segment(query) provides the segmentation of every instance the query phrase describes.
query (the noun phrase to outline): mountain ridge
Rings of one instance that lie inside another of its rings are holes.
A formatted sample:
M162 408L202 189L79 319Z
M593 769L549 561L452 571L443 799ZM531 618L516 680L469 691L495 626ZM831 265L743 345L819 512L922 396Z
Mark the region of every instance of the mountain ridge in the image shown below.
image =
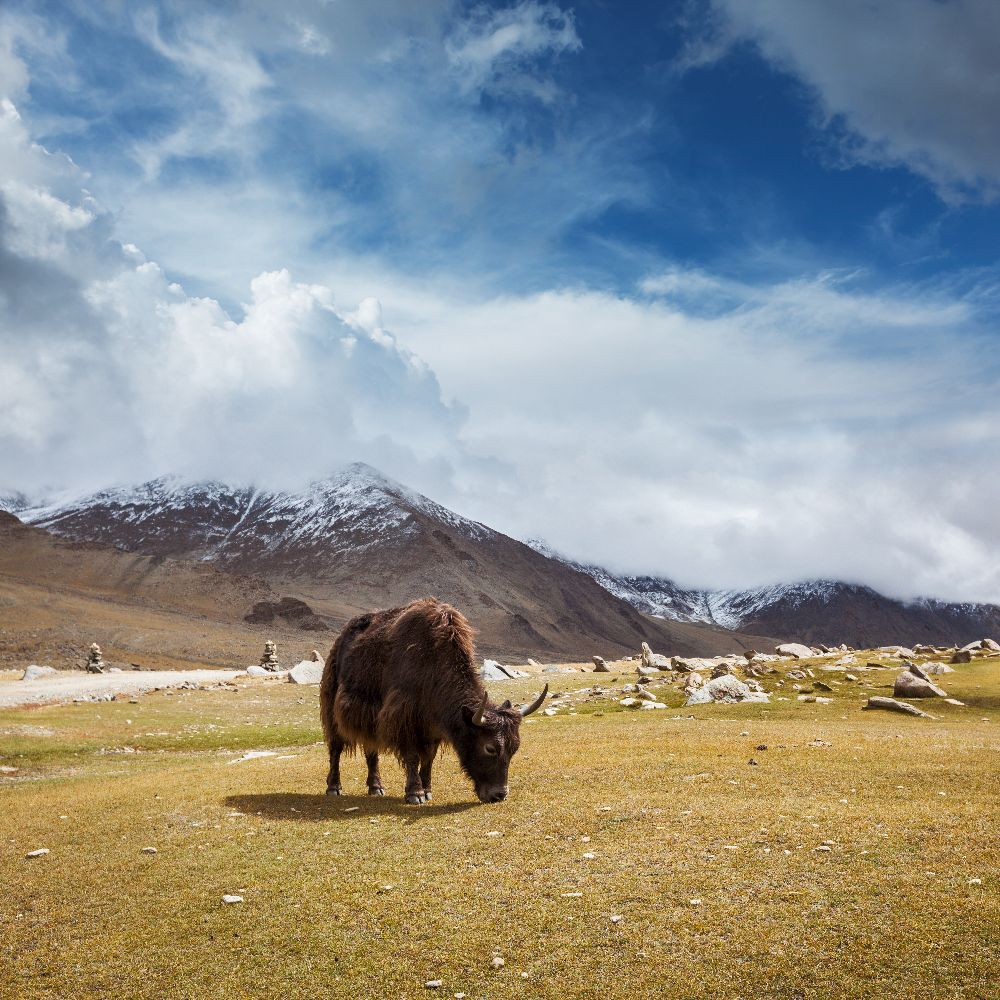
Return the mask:
M431 593L460 607L479 628L484 649L507 657L544 655L588 658L595 653L614 655L638 652L641 642L686 655L737 650L773 640L759 636L742 636L710 625L679 623L648 617L577 570L483 524L461 516L360 462L294 492L230 486L217 482L190 483L179 477L164 477L131 487L117 487L19 512L23 520L68 539L100 543L150 555L209 562L230 572L266 578L276 591L305 599L313 609L336 623L371 607L394 606Z

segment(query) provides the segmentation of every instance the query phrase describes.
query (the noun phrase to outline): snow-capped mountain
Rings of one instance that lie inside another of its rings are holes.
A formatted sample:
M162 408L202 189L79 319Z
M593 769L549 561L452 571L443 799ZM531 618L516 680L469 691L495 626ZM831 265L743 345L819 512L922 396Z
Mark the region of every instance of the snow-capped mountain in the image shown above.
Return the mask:
M465 611L480 630L484 648L495 654L589 656L595 653L636 652L642 641L676 652L692 654L742 649L747 643L716 629L681 629L671 622L652 620L584 574L482 524L463 517L362 464L354 464L297 492L270 491L218 483L189 483L173 476L58 501L18 513L21 519L76 542L97 543L154 556L209 562L230 572L264 578L275 590L304 597L312 608L335 621L367 608L390 606L432 593Z
M745 633L790 636L806 642L847 643L859 646L922 642L939 643L966 642L976 637L1000 635L1000 607L988 604L952 603L931 599L902 601L884 596L868 586L827 580L814 580L742 590L699 590L682 588L671 579L663 577L616 575L601 567L565 560L573 567L591 576L598 584L646 614L684 623L702 622ZM542 542L533 539L530 545L554 558L562 558Z
M482 539L493 533L486 527L457 515L359 462L297 492L267 491L247 487L236 488L217 482L190 484L178 477L164 477L136 486L114 488L48 506L20 511L21 519L73 540L105 543L146 554L202 559L239 571L255 571L264 566L272 573L294 574L299 569L322 573L322 559L348 554L357 555L378 544L402 544L418 533L421 515L438 521L467 538Z

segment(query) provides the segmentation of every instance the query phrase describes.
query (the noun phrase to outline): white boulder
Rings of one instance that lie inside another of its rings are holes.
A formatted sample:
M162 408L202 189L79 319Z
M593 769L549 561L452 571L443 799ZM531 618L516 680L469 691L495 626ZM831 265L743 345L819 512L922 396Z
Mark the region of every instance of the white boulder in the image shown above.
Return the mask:
M35 680L39 678L56 674L56 670L50 666L32 664L26 668L21 679L27 681Z
M725 674L708 681L701 687L690 692L685 705L691 705L711 703L769 702L769 696L766 692L753 690L746 684L731 674Z
M320 684L325 664L312 660L302 660L288 671L288 681L296 684Z
M785 656L789 656L793 658L809 658L815 655L811 648L801 643L793 643L780 644L775 649L775 653Z

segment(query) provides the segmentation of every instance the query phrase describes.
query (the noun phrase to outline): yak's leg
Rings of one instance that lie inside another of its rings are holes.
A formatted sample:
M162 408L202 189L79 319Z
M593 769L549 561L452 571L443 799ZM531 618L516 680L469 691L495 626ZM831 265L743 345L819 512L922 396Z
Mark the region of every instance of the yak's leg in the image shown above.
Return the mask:
M340 772L340 760L345 744L338 732L328 734L328 743L330 766L327 781L326 795L342 795Z
M421 759L419 753L415 752L406 753L404 761L406 772L405 801L408 804L421 804L425 801L423 788L420 776L420 767Z
M377 750L369 751L366 749L365 755L368 771L367 784L369 796L384 795L384 791L381 780L379 768L379 760Z
M421 784L423 788L424 798L425 801L430 801L432 797L431 784L431 778L432 766L439 747L439 741L434 741L429 747L425 753L421 756L421 760L419 774Z

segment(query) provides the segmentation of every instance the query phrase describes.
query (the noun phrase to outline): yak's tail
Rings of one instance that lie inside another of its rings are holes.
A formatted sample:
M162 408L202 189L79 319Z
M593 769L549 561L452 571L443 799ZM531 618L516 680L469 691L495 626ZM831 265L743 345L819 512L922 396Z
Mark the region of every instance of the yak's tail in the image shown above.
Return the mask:
M346 645L359 633L365 630L370 625L373 616L370 612L351 619L337 637L325 661L320 688L320 703L321 719L325 738L328 745L334 732L334 701L337 693L340 659Z

